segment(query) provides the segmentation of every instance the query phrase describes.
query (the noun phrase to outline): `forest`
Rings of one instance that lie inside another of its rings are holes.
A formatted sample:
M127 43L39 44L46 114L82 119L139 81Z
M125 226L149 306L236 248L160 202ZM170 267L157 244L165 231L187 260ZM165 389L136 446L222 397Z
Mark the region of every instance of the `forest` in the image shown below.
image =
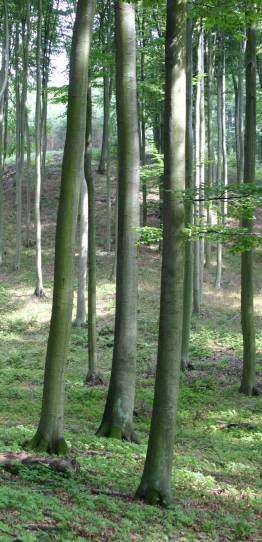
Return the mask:
M262 365L262 0L0 0L0 481L0 542L66 541L129 542L261 541Z

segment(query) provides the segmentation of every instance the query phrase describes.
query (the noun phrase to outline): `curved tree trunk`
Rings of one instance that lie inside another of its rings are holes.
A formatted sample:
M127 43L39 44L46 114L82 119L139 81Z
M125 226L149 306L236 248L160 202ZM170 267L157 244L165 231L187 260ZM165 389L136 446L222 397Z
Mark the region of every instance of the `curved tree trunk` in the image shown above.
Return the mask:
M257 393L256 386L256 346L254 316L253 270L253 250L242 252L241 259L241 320L243 336L243 368L240 391L247 395L252 395ZM249 22L249 27L247 33L246 64L246 99L245 144L244 177L244 183L250 184L255 182L256 139L256 24ZM242 224L251 234L253 227L253 219L243 218ZM250 1L250 11L255 9L254 3Z
M136 365L137 317L137 250L136 245L137 235L136 230L139 225L139 147L136 80L136 46L135 13L134 3L130 3L120 0L116 0L116 25L117 107L118 140L119 160L119 182L118 245L117 266L115 331L113 361L109 389L104 413L98 434L105 436L128 439L132 439L133 429L133 415L135 391Z
M183 302L184 238L183 240L184 214L183 192L185 188L185 151L186 115L186 0L167 0L166 62L166 84L165 131L165 169L163 214L164 218L160 316L157 368L153 409L147 454L143 475L138 491L137 496L152 504L168 505L171 494L171 483L175 429L180 374Z
M193 25L190 11L189 11L187 23L187 87L186 94L187 98L186 141L186 189L190 191L193 187L193 138L192 115L192 101L193 87L192 83L193 73L192 43ZM184 371L189 365L189 345L191 326L192 307L193 297L193 249L191 241L187 241L185 249L185 264L184 287L183 318L182 343L181 356L181 367ZM193 205L189 196L185 204L185 224L189 226L193 224Z
M75 239L78 205L80 188L83 177L83 167L86 121L86 100L88 84L88 73L91 37L92 33L95 4L94 0L78 0L73 36L70 66L70 74L66 139L63 158L61 184L56 233L54 288L52 314L47 349L42 408L39 426L36 435L28 446L38 449L45 450L51 453L63 453L66 449L66 444L64 438L64 371L71 328L73 292L73 278Z

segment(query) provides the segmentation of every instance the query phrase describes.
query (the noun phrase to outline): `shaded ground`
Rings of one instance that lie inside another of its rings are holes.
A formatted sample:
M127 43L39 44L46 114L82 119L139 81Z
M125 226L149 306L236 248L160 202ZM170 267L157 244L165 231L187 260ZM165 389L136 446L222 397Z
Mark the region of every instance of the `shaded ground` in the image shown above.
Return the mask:
M259 516L261 512L261 482L259 475L261 460L261 398L246 398L238 393L241 368L241 340L239 310L239 258L226 253L222 289L219 293L213 288L215 269L214 262L206 280L201 319L193 321L191 349L195 370L183 376L178 415L174 468L174 504L166 511L144 505L132 499L143 469L152 402L157 340L160 262L157 250L142 248L139 253L138 378L135 413L135 425L141 441L139 445L98 438L94 434L101 418L109 376L112 353L114 316L114 285L108 281L114 256L105 254L105 179L97 176L98 252L98 362L105 386L86 388L83 383L87 368L87 332L73 328L66 378L66 436L71 446L70 456L81 467L71 472L56 472L48 464L17 465L12 469L0 469L0 541L9 541L127 541L151 542L208 540L213 541L260 541ZM41 402L43 367L51 305L54 231L58 193L59 162L49 165L42 206L45 286L47 298L40 302L31 296L34 289L34 249L24 249L21 273L12 271L15 241L14 224L14 198L10 175L5 183L5 192L7 199L6 214L9 218L6 262L0 277L0 309L1 313L0 344L0 452L21 452L21 442L32 436L38 420ZM261 256L256 260L256 314L258 334L258 367L261 363L262 340L261 327L262 321Z

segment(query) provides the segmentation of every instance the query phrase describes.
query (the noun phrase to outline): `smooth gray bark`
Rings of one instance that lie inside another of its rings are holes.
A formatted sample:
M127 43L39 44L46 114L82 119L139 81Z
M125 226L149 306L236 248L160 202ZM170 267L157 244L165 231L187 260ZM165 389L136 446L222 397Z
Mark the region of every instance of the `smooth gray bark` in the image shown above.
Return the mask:
M35 218L36 240L36 277L35 296L40 298L44 296L42 268L42 255L41 214L40 210L41 194L41 186L42 182L41 175L41 94L42 90L41 71L42 49L42 0L38 0L38 12L37 35L36 66L36 97L35 120Z
M112 369L107 399L102 422L98 430L99 435L131 440L133 436L133 415L135 391L136 367L137 311L137 229L139 225L139 144L136 83L136 45L135 8L134 4L120 0L115 2L116 20L116 59L117 77L116 81L117 101L118 149L119 178L118 183L118 244L116 290L116 308L114 345Z
M184 225L184 211L183 194L185 187L185 147L186 125L186 24L187 4L186 0L167 0L166 56L165 119L165 165L163 215L164 219L163 230L163 251L159 335L157 368L154 399L147 455L141 482L136 495L150 504L168 505L171 497L171 483L173 460L173 455L181 360L182 321L183 315L183 291L184 245L183 231Z
M96 384L99 380L97 373L97 341L96 318L96 218L95 195L95 184L92 169L92 103L91 86L87 95L87 117L86 130L85 153L85 177L87 185L88 197L88 372L86 378L86 384Z
M192 41L193 29L193 22L191 16L191 5L188 9L187 30L187 62L186 85L186 173L186 188L189 192L193 187L193 137L192 114L193 105L192 101L193 95L193 87L192 83L193 75ZM181 359L181 366L182 370L186 369L189 365L189 342L190 338L193 296L193 247L191 241L187 241L185 248L185 262L184 285L183 320L182 340ZM193 205L189 196L185 204L185 224L188 226L193 224Z
M62 168L61 185L56 234L53 304L46 359L44 385L41 415L38 429L35 436L29 444L30 447L47 451L51 453L63 453L66 449L66 444L64 438L64 373L67 356L71 325L73 297L73 281L74 259L77 213L81 183L83 178L84 154L86 123L86 107L87 99L89 58L95 8L95 0L78 0L71 51L69 89L67 121L67 129Z
M78 277L77 300L77 307L75 325L79 327L86 325L86 318L87 314L86 307L86 296L87 266L88 240L88 198L86 180L83 178L81 189L79 205L80 222L79 229L79 246L78 269Z
M254 314L253 253L253 249L242 252L241 259L241 320L243 336L243 368L240 391L246 395L253 395L257 393L256 386L256 344ZM244 180L244 183L251 184L255 182L256 142L256 26L255 22L249 22L247 32L246 63L246 105L245 128ZM242 218L242 224L251 234L253 229L253 219ZM250 11L247 12L249 16L255 8L255 4L251 1L249 5Z

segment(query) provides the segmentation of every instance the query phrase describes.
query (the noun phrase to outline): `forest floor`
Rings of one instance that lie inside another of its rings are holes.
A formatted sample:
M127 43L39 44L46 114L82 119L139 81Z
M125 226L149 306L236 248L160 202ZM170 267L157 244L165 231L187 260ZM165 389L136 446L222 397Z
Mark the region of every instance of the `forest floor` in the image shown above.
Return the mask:
M105 252L105 233L106 193L104 176L97 176L98 272L98 365L105 384L90 388L83 384L87 368L87 330L73 328L66 377L66 406L65 417L66 437L70 447L70 456L80 464L78 471L56 472L49 465L27 466L19 464L7 470L0 467L0 541L100 541L107 542L225 541L260 540L261 482L259 475L262 448L261 397L248 398L238 393L241 371L242 342L240 324L240 257L225 251L222 287L219 292L214 289L215 260L206 276L201 317L193 320L191 352L194 369L182 376L177 425L173 478L174 500L171 507L166 510L142 504L133 497L141 476L145 456L152 403L157 343L160 275L160 257L155 248L139 248L138 375L135 412L135 428L140 438L140 444L131 444L94 436L103 412L112 357L114 315L114 285L109 279L113 257ZM15 239L14 193L12 167L8 172L4 185L8 223L6 260L0 276L1 341L0 346L0 452L22 452L22 442L34 435L40 412L44 364L52 297L52 280L56 210L59 192L60 162L58 158L49 165L42 203L45 300L38 301L33 296L35 278L34 267L34 248L23 250L21 271L15 272L13 268ZM258 369L262 358L262 320L261 255L257 255L255 268Z

